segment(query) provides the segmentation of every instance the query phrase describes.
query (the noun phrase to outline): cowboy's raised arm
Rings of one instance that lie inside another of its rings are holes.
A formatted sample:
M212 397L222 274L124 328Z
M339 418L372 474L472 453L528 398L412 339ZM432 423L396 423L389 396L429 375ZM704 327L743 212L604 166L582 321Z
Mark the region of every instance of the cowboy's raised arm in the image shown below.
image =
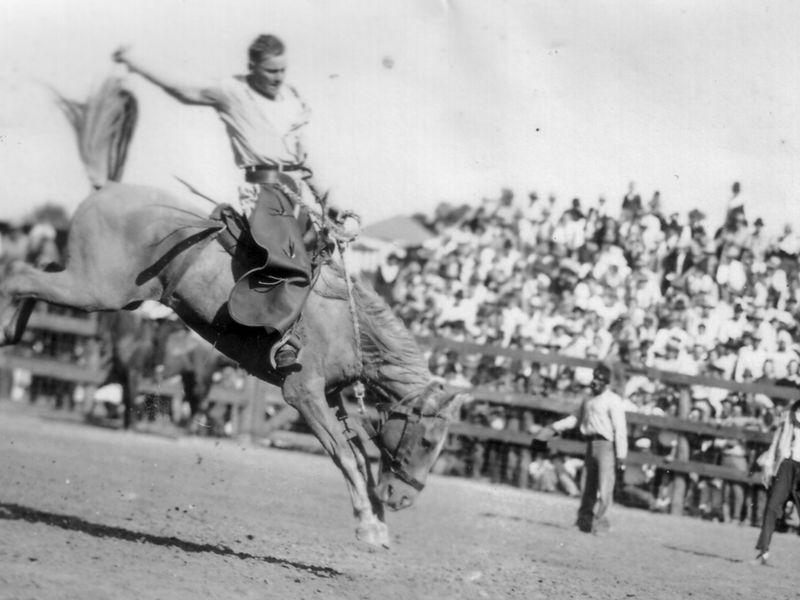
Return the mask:
M191 84L180 80L180 77L173 74L165 73L146 65L137 57L131 57L130 47L122 46L112 54L113 61L126 65L131 72L138 74L159 87L182 103L188 104L211 105L215 104L213 94L208 94L209 90L205 87Z

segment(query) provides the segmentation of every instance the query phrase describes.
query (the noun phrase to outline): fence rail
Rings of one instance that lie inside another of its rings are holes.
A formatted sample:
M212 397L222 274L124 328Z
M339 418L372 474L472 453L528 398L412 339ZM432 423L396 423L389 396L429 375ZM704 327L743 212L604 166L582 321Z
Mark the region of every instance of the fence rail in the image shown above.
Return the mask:
M676 450L673 458L635 451L629 453L626 463L633 465L650 465L676 475L672 498L671 513L682 514L688 475L693 474L703 477L718 478L731 482L750 484L759 484L760 477L748 472L698 461L690 461L690 448L687 436L699 436L708 438L738 440L762 449L771 442L771 433L751 429L689 420L689 386L715 387L742 393L763 394L774 399L794 400L800 393L796 388L765 384L743 383L705 376L693 376L646 367L638 368L622 366L622 375L642 374L650 379L680 387L677 417L628 412L626 416L629 427L635 426L672 432L676 434ZM515 359L537 364L551 364L592 368L601 362L552 353L482 345L433 337L418 336L417 341L426 348L447 350L462 354L477 354ZM580 405L580 398L553 398L479 388L470 390L474 398L503 406L551 412L558 414L574 413ZM512 445L518 447L523 465L530 456L529 448L534 436L526 431L495 430L489 427L454 422L450 430L452 434L475 440ZM575 440L556 438L549 443L550 449L570 455L584 455L585 444ZM527 474L521 474L518 481L527 483Z
M270 404L281 404L277 392L261 382L249 379L243 390L234 390L215 385L210 396L211 401L234 406L240 431L256 436L265 435L275 428L284 426L294 418L294 413L282 411L272 427L263 418L263 409ZM687 409L677 417L651 415L632 412L627 415L629 425L674 432L683 443L687 436L734 439L758 446L769 444L770 434L745 428L685 420ZM35 375L83 385L99 385L105 381L106 371L91 366L71 364L60 359L18 354L11 350L0 351L0 369L26 369ZM595 367L597 361L551 353L481 345L432 337L419 337L418 341L425 347L462 353L499 356L542 364L555 364L576 367ZM747 393L758 393L780 399L795 399L799 393L796 389L764 384L747 384L703 376L692 376L649 368L635 369L627 368L625 375L638 374L686 389L690 386L700 385ZM756 477L733 469L688 460L688 444L682 443L676 460L668 460L660 456L636 452L629 454L629 464L647 464L680 474L690 473L744 483L756 483ZM476 399L508 407L564 414L574 412L580 404L580 397L551 397L476 388L469 391ZM99 335L97 320L91 316L85 318L35 311L28 326L36 330L88 338ZM451 434L477 440L507 444L523 450L531 445L532 434L522 431L505 431L464 423L453 423ZM139 391L146 394L174 396L183 392L177 385L145 381ZM574 440L556 439L552 443L554 449L567 454L583 454L583 444Z
M789 400L797 399L800 393L797 388L767 384L743 383L709 376L689 375L647 367L625 367L626 375L641 374L650 379L680 386L700 386L720 388L740 392L765 395L774 398ZM511 358L542 364L553 364L577 367L595 368L601 361L574 357L560 354L501 347L497 346L488 346L434 337L418 336L417 341L424 346L434 349L443 348L461 353L478 354Z

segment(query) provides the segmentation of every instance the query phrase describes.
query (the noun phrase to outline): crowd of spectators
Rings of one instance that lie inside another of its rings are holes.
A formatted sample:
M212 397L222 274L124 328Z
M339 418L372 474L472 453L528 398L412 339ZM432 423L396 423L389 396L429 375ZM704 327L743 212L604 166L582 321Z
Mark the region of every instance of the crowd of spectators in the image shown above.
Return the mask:
M419 248L391 252L376 273L377 286L414 334L591 359L599 359L691 375L707 375L744 383L769 383L800 388L800 347L796 342L800 318L800 273L797 267L800 238L787 223L778 236L767 236L762 218L753 218L742 204L738 182L732 186L724 224L712 225L702 211L668 212L658 190L644 200L632 184L617 206L601 197L590 207L576 197L565 210L557 210L555 197L543 198L532 192L523 200L506 191L473 207L440 207L427 224L436 234ZM558 395L581 394L587 391L592 369L437 350L431 356L432 371L455 384ZM743 394L712 386L692 385L690 419L768 430L785 403L766 394ZM625 399L628 410L665 416L677 414L677 389L640 374L621 380L618 391ZM739 465L752 459L737 441L703 441L693 452L713 451ZM477 404L472 409L485 414L485 423L508 418L502 407ZM636 441L657 452L658 439ZM531 472L540 472L544 466L537 462ZM549 477L555 483L562 474Z
M794 341L800 319L800 275L796 265L800 239L787 224L779 237L767 238L760 217L749 223L741 206L735 203L740 188L735 184L727 222L713 229L702 212L694 209L686 215L664 212L659 191L645 204L632 185L617 212L602 198L587 208L577 197L563 213L556 210L554 197L543 200L533 193L521 203L507 190L473 208L439 212L428 224L437 234L416 251L390 253L378 273L379 286L414 333L591 359L609 359L690 375L712 375L739 382L767 382L800 387L800 347ZM522 389L583 390L591 380L591 370L475 356L457 356L447 352L432 355L434 372L456 383ZM764 395L745 396L714 387L696 386L691 389L695 418L764 417L776 408L776 401ZM643 376L629 378L622 392L631 409L659 414L674 412L674 398L660 394L656 383Z

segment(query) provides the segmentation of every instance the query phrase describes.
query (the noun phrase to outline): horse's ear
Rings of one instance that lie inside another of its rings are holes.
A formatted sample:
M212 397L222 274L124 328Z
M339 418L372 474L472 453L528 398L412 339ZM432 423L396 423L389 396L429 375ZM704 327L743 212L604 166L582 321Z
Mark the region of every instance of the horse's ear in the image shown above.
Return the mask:
M444 391L445 387L445 381L443 378L435 377L427 384L424 395L428 396L427 395L434 392L439 392Z
M460 409L465 402L469 402L473 399L470 394L463 392L456 392L449 396L439 407L439 414L448 420L454 420L458 418Z

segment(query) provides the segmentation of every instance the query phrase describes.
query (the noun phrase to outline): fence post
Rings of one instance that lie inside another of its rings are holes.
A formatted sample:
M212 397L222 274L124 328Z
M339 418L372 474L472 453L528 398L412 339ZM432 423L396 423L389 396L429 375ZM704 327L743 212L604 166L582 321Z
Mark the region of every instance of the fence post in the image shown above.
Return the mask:
M473 446L472 446L470 458L471 468L471 477L477 479L481 477L485 461L485 447L483 442L479 440L474 440Z
M682 515L683 513L688 478L686 474L680 474L673 472L673 491L671 503L670 513L674 515ZM689 414L691 401L689 386L684 386L680 388L677 417L681 419L687 419ZM688 441L685 435L678 435L675 459L679 461L689 461L689 446Z
M101 346L98 337L92 337L87 340L85 345L86 361L85 363L88 368L98 371L101 369ZM94 400L95 394L98 388L98 382L93 381L84 383L83 388L83 400L81 409L85 418L92 418L94 410Z
M523 446L519 452L519 467L517 475L517 486L523 489L527 489L529 485L529 466L532 460L532 456L530 446ZM519 430L522 432L527 432L533 422L531 411L526 410L522 412L522 417L519 422Z

